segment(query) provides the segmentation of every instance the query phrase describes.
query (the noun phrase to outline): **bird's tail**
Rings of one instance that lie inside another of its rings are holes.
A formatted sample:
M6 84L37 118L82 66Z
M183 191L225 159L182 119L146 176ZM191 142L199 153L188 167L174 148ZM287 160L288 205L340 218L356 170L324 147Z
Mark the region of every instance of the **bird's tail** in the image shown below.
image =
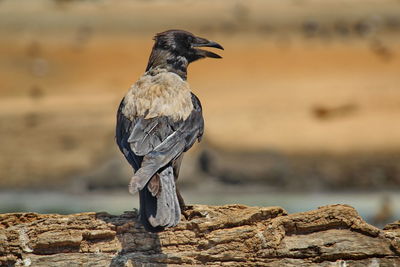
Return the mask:
M171 227L175 226L179 223L181 211L176 191L174 175L172 166L168 166L158 173L154 175L143 189L139 191L140 199L140 219L146 230L152 232L157 232L161 231L166 227Z

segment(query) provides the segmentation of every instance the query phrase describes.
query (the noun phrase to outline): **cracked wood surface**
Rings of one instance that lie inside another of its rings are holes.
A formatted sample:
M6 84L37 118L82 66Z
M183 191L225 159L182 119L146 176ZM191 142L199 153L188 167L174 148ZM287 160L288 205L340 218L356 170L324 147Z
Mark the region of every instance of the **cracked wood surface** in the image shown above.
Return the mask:
M330 205L311 211L287 215L286 211L279 207L251 207L240 205L214 206L195 205L189 208L187 215L178 226L157 234L147 233L138 222L136 212L126 212L118 217L104 213L84 213L68 215L25 213L16 213L0 214L0 266L133 266L140 265L163 266L172 265L282 266L400 266L400 221L389 224L382 231L364 222L352 207L344 205Z

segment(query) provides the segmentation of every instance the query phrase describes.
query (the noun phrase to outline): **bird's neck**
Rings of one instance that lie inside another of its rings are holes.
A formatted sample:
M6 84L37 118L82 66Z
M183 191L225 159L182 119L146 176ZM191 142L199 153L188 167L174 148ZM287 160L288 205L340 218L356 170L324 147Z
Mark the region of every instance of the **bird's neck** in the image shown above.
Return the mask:
M188 62L186 58L181 56L174 55L174 54L167 50L157 49L153 49L153 50L150 56L146 71L149 71L155 69L164 69L170 72L176 73L178 75L184 80L188 79L187 78L187 72Z

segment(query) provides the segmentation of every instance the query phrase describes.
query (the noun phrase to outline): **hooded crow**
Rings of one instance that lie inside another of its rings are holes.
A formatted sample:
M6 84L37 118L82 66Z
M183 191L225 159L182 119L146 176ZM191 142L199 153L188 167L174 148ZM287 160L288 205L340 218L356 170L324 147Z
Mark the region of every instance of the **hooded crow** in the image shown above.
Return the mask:
M179 30L169 30L158 34L154 38L155 42L144 75L130 88L120 104L117 115L116 140L119 148L135 171L129 185L129 191L133 194L139 191L140 205L140 220L146 230L153 232L161 231L166 227L173 227L179 223L181 211L184 207L184 203L175 184L179 174L180 165L184 152L191 148L197 139L199 142L203 134L204 124L201 105L199 99L191 92L190 87L186 80L188 65L196 60L208 57L213 58L222 58L215 53L199 48L203 47L211 47L223 49L218 43L195 36L187 31Z

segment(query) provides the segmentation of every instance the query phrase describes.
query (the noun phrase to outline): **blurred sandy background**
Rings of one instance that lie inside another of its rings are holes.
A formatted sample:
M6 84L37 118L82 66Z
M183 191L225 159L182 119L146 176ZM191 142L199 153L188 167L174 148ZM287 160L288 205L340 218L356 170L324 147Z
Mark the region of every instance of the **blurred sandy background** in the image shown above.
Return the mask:
M114 143L115 113L120 100L128 89L145 70L154 34L172 28L183 29L223 44L222 60L204 60L190 65L188 80L203 105L206 127L205 139L186 157L180 179L184 197L191 203L219 204L235 202L254 205L279 205L291 211L305 210L331 203L346 203L354 205L366 219L375 224L400 217L400 1L389 0L371 1L327 1L319 0L265 1L260 0L238 1L94 0L89 1L57 0L22 1L2 0L0 4L0 212L14 211L69 212L96 210L120 212L137 206L137 200L126 193L131 171Z

